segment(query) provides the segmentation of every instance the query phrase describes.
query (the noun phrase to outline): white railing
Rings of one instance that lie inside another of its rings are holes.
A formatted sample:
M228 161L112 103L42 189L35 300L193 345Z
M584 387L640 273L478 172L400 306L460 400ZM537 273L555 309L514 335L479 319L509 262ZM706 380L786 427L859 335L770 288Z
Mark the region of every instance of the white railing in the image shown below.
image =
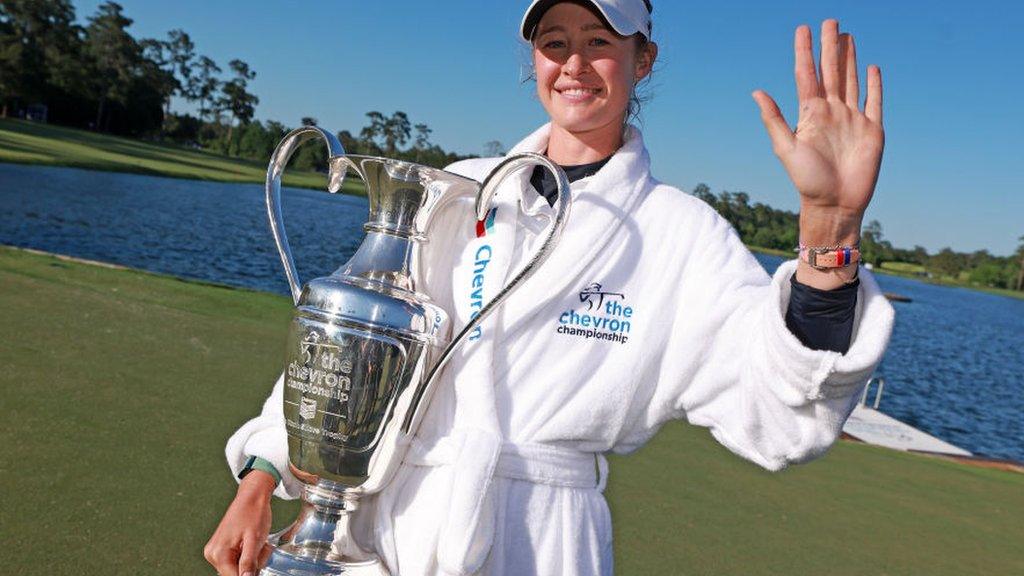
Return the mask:
M885 384L885 379L880 377L873 377L867 384L864 389L860 405L866 405L868 396L872 383L877 383L873 405L873 409L878 409L879 407Z

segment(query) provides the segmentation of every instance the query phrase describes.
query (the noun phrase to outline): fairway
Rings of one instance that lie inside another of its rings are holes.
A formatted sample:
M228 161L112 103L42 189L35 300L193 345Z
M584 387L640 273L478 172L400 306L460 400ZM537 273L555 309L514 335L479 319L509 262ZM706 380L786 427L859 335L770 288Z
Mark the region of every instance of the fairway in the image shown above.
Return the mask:
M291 302L283 297L76 262L0 247L0 403L4 425L0 430L0 482L4 488L0 520L6 573L22 575L175 575L212 574L200 551L232 496L235 487L223 459L224 442L234 429L257 412L281 366ZM820 462L772 475L740 460L713 442L706 431L677 423L664 428L652 443L633 456L613 458L608 495L614 518L617 574L714 575L1024 575L1023 474L973 467L851 443L840 443ZM275 526L293 517L294 503L277 503Z
M11 119L0 119L0 162L52 165L107 171L136 173L157 176L237 183L261 183L265 181L268 161L258 162L164 144L118 137L88 131ZM316 173L291 170L285 174L284 184L288 186L322 189L326 186L326 176ZM343 191L352 194L363 194L363 187L352 178L347 181Z

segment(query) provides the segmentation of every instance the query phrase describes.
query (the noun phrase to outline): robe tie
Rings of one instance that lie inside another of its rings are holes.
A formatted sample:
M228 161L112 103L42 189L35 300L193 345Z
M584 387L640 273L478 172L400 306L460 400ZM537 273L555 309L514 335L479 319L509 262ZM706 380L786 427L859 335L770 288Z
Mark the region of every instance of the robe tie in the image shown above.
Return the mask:
M575 488L589 488L603 492L607 484L608 470L607 458L602 454L536 443L518 444L503 442L493 473L496 477L526 481L538 484ZM418 438L414 438L404 460L405 465L435 467L451 465L457 461L462 444L459 438L446 437L429 443Z

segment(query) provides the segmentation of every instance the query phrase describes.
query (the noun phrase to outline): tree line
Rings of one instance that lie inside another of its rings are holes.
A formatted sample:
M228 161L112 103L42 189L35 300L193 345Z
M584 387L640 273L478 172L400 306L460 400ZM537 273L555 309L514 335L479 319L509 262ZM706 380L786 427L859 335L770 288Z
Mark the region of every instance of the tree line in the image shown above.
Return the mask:
M133 21L119 4L110 0L100 5L84 26L78 23L71 0L0 0L0 117L35 117L33 110L45 110L47 122L125 136L163 141L264 162L289 128L279 121L254 121L259 98L249 86L257 72L241 59L232 59L224 70L214 59L199 53L189 34L181 29L170 30L164 38L135 38L128 30ZM413 124L403 111L387 115L370 111L367 126L355 136L346 131L339 134L350 153L381 154L441 167L461 157L430 143L431 129L425 124ZM314 145L299 150L294 165L308 169L323 169L325 160ZM175 113L170 109L173 96L192 104L197 114ZM313 118L303 118L303 124L317 123Z
M128 30L133 22L117 2L108 1L100 5L84 26L78 24L71 0L0 0L0 117L23 116L34 106L44 105L49 122L127 136L160 140L248 159L265 162L289 128L280 122L253 120L259 99L249 88L257 73L243 60L233 59L227 64L228 76L214 59L198 53L190 36L182 29L169 30L165 39L134 38ZM948 247L932 255L919 245L910 250L893 247L883 236L881 225L875 220L864 227L861 245L864 261L878 267L889 261L920 265L923 274L984 286L1024 290L1024 236L1015 256L995 257L985 250L959 254ZM337 134L348 153L385 156L440 167L465 157L446 151L429 141L432 131L426 124L413 122L405 112L367 112L367 124L357 133L342 131ZM798 215L751 202L746 192L725 192L715 195L702 183L693 192L729 220L747 244L790 251L797 243ZM300 148L291 164L298 169L325 170L327 161L322 146L307 145ZM171 99L176 96L194 105L197 115L171 112ZM486 143L487 155L504 154L500 141ZM316 118L304 117L302 125L316 125Z
M1024 236L1019 237L1020 244L1015 254L1007 257L993 256L986 249L964 254L947 247L932 255L924 247L916 246L912 249L897 248L884 238L882 226L876 219L863 226L861 242L862 260L879 269L885 263L900 263L918 265L915 274L985 287L1024 291ZM749 195L743 192L722 192L716 195L703 183L696 186L692 194L709 204L731 223L746 244L791 252L798 243L798 214L773 208L758 202L751 204Z

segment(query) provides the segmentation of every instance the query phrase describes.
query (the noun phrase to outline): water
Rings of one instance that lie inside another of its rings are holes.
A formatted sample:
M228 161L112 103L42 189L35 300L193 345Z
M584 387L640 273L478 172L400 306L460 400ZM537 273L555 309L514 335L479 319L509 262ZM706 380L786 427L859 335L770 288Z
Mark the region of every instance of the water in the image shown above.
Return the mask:
M0 164L0 243L32 248L182 276L286 294L288 290L266 221L262 186L211 183L69 169ZM913 298L913 303L894 303L898 314L891 344L878 372L887 382L881 408L887 413L922 430L980 455L1024 461L1024 301L963 289L936 286L894 276L876 276L883 289ZM288 230L301 276L307 279L327 274L348 259L363 236L361 226L367 215L365 199L308 190L285 189L283 203ZM760 262L771 272L783 261L779 257L757 255Z
M288 294L288 287L268 226L262 185L217 183L62 168L20 166L0 163L0 244L31 248L185 277ZM363 237L361 226L367 219L366 199L311 190L284 188L282 202L289 240L302 279L309 279L328 274L349 259Z

